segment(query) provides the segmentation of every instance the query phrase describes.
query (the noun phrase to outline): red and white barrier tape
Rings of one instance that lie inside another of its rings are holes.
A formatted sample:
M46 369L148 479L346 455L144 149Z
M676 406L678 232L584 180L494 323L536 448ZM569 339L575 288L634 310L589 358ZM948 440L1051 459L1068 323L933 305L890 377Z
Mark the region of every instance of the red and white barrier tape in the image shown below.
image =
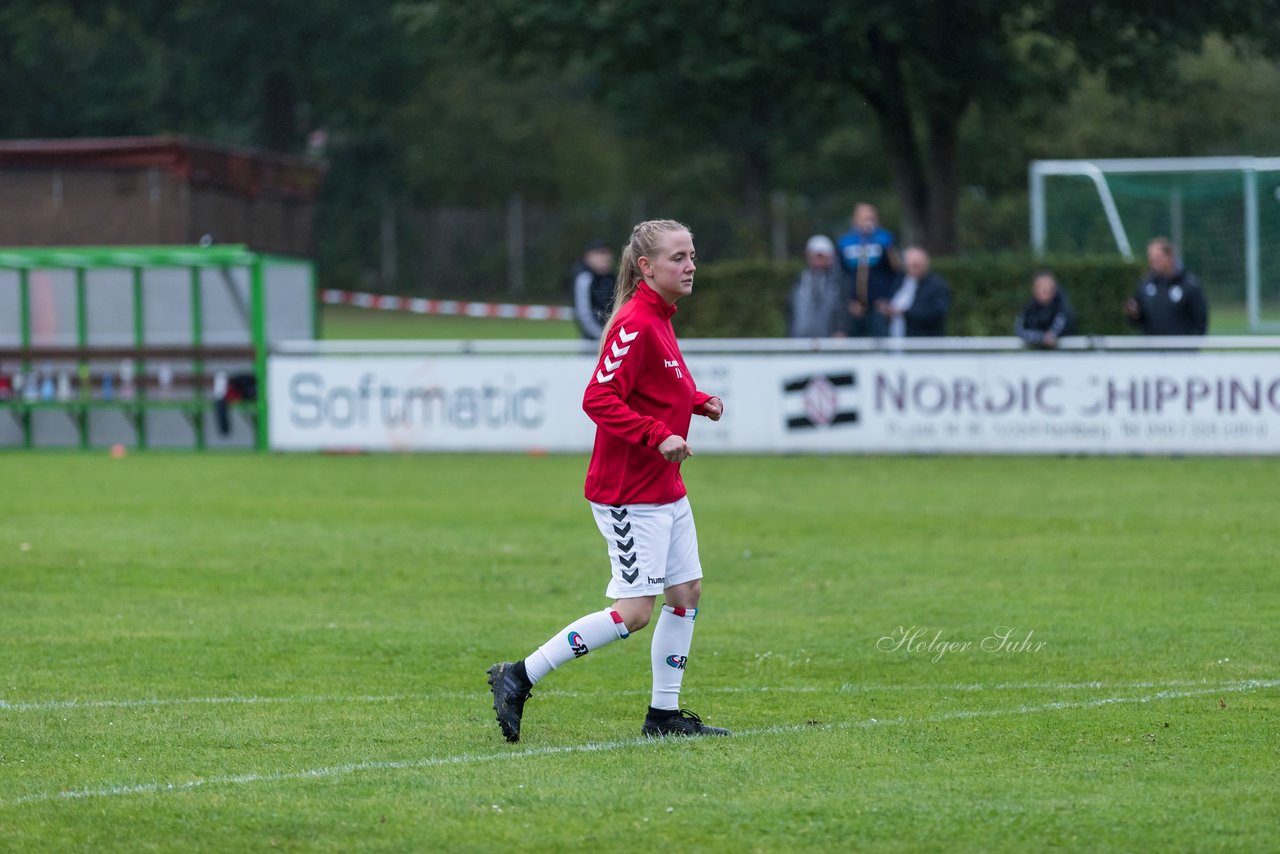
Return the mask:
M405 311L417 314L539 320L572 320L574 316L572 307L561 306L474 302L401 297L333 289L323 289L320 293L320 300L326 304L342 304L365 308L392 311Z

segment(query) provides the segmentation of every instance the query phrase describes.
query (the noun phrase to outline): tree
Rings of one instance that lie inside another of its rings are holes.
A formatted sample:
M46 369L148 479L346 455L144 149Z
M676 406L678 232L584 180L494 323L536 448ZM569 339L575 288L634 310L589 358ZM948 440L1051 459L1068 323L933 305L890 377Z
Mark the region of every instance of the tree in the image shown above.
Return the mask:
M53 136L168 133L187 133L290 152L301 151L308 129L327 125L340 133L361 133L377 127L386 113L402 102L417 76L404 27L392 16L393 0L379 0L356 7L338 0L271 0L240 11L213 0L14 0L0 5L0 95L6 108L0 121L8 135Z
M763 235L779 139L798 139L803 113L814 101L795 100L795 81L782 73L802 41L789 22L775 15L778 0L723 0L719 3L649 4L628 0L622 2L494 0L477 5L460 0L443 0L413 6L412 19L428 38L446 38L478 57L489 57L506 76L514 78L551 69L581 83L583 93L609 108L625 134L644 139L654 155L639 178L646 188L686 172L686 162L707 164L711 146L729 157L732 185L737 187L757 233Z
M934 0L808 0L725 0L716 4L653 5L635 0L492 0L481 5L454 0L431 0L413 8L417 23L463 42L512 73L536 64L581 69L597 82L592 94L645 133L671 139L676 146L711 141L734 154L745 197L759 209L774 169L768 139L780 134L794 141L791 157L831 124L841 104L860 97L872 110L904 214L906 237L942 254L957 250L957 213L963 166L960 155L961 124L974 105L1009 109L1031 100L1049 104L1065 98L1083 71L1097 71L1116 89L1150 97L1166 94L1176 83L1177 59L1214 33L1276 46L1276 0L1229 0L1172 7L1156 0L1099 0L1084 5L1074 0L967 0L963 3L939 3Z

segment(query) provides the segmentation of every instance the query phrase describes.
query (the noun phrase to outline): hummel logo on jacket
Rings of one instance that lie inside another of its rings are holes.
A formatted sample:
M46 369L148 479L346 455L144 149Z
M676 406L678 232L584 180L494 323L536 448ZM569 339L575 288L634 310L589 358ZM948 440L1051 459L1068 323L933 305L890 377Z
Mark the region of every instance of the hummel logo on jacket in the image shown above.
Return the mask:
M679 464L666 461L656 449L668 437L674 434L687 438L692 415L699 414L710 395L698 391L679 349L670 319L677 310L642 281L633 297L620 309L583 397L583 409L597 426L595 444L585 483L585 498L600 504L671 503L686 495Z

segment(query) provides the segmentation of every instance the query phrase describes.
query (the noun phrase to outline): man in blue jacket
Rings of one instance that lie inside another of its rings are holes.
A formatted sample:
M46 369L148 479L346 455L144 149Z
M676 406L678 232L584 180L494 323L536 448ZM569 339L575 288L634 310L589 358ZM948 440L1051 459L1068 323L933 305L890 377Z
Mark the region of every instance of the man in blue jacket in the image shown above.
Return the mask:
M879 225L877 208L867 203L857 203L852 218L853 229L839 239L838 246L841 263L848 274L853 287L853 298L850 302L849 311L853 318L853 331L855 335L882 337L888 334L885 318L873 309L878 301L890 299L893 295L896 275L901 266L900 259L893 235Z

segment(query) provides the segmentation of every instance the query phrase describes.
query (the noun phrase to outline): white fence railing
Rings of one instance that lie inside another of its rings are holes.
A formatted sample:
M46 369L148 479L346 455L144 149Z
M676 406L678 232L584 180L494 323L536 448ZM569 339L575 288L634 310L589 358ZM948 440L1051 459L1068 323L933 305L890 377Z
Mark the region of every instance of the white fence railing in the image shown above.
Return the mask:
M946 337L940 338L710 339L688 338L679 343L685 354L706 353L739 354L825 353L896 353L1045 352L1030 349L1017 337ZM282 355L432 355L593 354L598 349L594 341L564 340L312 340L279 342L273 351ZM1066 352L1087 351L1161 352L1178 351L1202 352L1221 351L1280 351L1280 336L1076 336L1061 339L1057 350Z

